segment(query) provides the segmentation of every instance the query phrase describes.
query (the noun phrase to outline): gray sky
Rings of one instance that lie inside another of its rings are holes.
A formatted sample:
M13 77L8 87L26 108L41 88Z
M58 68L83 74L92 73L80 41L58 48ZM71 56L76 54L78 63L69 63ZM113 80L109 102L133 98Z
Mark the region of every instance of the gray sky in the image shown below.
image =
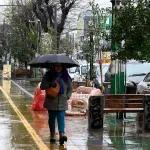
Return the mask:
M3 15L2 14L4 10L4 7L2 6L0 6L0 25L2 23L3 19ZM0 0L0 5L8 4L9 0Z
M72 15L76 17L74 18L78 18L79 13L85 10L85 7L87 10L89 5L88 0L80 0L81 2L81 3L80 7L78 7L78 11L77 9L75 14L69 13L69 14L68 18L72 18ZM95 0L95 3L98 3L100 7L105 7L103 8L107 7L111 7L111 3L110 0ZM0 6L0 22L1 24L4 18L2 14L4 10L4 7ZM11 0L0 0L0 5L9 4L9 2L13 1Z
M5 4L10 0L0 0L0 5Z
M70 26L70 28L76 28L78 17L81 12L85 12L86 10L90 9L89 2L91 0L87 1L89 0L80 0L80 4L75 7L75 10L70 11L68 16L67 18L67 22L69 22ZM104 8L108 7L111 7L111 3L110 0L95 0L95 4L99 4L100 7Z

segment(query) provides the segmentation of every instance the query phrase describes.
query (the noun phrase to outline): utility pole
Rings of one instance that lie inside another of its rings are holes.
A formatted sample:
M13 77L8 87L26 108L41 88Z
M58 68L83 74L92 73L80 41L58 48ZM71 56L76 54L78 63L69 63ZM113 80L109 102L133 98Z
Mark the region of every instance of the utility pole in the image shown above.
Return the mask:
M7 50L6 49L6 41L5 28L5 20L4 18L3 25L3 51ZM7 64L7 53L5 53L5 64ZM2 56L1 55L1 57L2 57Z
M75 36L73 32L73 43L72 41L73 45L73 52L75 48Z
M93 32L91 30L90 35L90 49L91 53L90 58L90 79L92 82L93 78Z
M55 48L57 55L58 53L58 46L57 33L57 4L54 5L55 13L55 21L54 25L55 33Z
M38 56L40 51L39 50L39 45L41 38L41 24L40 20L37 20L33 21L29 20L29 23L36 23L37 35L36 48L37 46L36 51L35 57L36 56L37 57Z
M40 41L41 29L41 24L39 19L37 22L37 57L39 54L39 45Z
M1 43L2 45L2 50L0 51L4 51L4 50L6 47L5 34L5 20L3 20L3 24L2 33ZM2 54L0 54L0 71L2 67Z
M34 21L30 21L29 19L29 23L36 23L37 33L37 37L36 46L36 50L35 57L37 57L38 56L40 51L39 50L39 45L40 41L41 37L40 39L41 35L41 24L40 20ZM38 68L35 68L34 71L34 77L37 78L38 76Z

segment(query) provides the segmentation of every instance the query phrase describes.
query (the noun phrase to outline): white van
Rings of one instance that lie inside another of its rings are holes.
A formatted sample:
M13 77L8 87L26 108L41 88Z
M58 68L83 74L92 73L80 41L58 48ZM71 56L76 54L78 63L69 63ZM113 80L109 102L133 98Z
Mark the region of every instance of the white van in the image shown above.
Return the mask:
M86 64L82 64L84 65L80 65L79 67L73 67L68 69L68 72L70 76L72 79L73 81L74 79L75 74L81 75L80 76L81 78L85 78L88 72L88 66Z
M81 75L80 76L81 78L85 78L86 77L88 73L90 68L90 64L83 64L78 67L69 68L68 70L69 74L73 81L74 79L75 74ZM94 68L94 69L96 73L96 78L99 82L101 85L100 81L101 82L100 68L100 64L96 63L93 64ZM102 64L102 73L103 79L102 79L104 83L105 78L105 74L107 71L109 67L110 63L106 63Z

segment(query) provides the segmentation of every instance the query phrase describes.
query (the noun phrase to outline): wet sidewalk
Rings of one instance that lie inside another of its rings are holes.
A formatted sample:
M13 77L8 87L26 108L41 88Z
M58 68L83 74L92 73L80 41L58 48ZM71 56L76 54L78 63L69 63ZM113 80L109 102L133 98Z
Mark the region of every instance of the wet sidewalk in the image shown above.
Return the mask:
M65 146L60 146L58 140L58 131L57 134L57 142L54 144L50 144L49 139L49 130L47 122L48 117L46 111L32 111L28 108L31 106L33 98L32 98L36 85L32 85L29 81L25 81L16 80L15 82L16 84L8 81L2 82L2 87L8 94L15 105L31 126L35 130L37 135L41 138L42 141L48 149L55 150L64 150L62 149L69 150L115 150L113 149L120 150L150 150L150 145L149 138L144 137L142 129L142 123L136 121L136 114L127 114L127 118L123 120L116 120L115 114L106 114L104 120L104 127L102 130L98 130L90 132L88 130L88 122L87 117L66 117L66 134L68 137L68 141L63 145ZM8 129L11 134L5 137L6 143L10 143L8 148L4 146L4 150L16 149L20 150L21 149L25 150L30 149L35 150L39 149L39 148L31 136L17 116L13 109L8 102L3 94L1 92L1 107L0 120L1 126L5 126L6 124L4 120L8 120L8 126L12 127ZM21 90L17 85L21 86L22 88ZM10 116L11 119L8 119L8 116ZM12 138L15 139L12 143ZM0 146L2 143L0 140Z

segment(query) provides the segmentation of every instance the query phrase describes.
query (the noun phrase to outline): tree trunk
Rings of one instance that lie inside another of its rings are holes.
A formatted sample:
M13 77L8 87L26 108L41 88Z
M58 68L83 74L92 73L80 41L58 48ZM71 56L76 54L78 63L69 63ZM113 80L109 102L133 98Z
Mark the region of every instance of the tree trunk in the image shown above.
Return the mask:
M60 53L59 49L60 45L60 36L61 34L57 32L57 44L56 49L57 49L56 53Z
M7 52L5 55L5 60L4 61L6 65L7 63Z
M62 13L60 18L60 22L55 22L57 18L57 11L55 14L55 7L53 5L49 5L50 0L46 0L44 1L40 0L36 0L36 2L33 2L33 11L38 19L40 20L42 29L46 32L50 31L52 29L56 30L56 23L57 25L57 39L55 36L55 38L52 45L53 45L52 49L54 49L55 53L60 53L59 50L60 40L60 36L63 31L66 19L68 14L70 10L73 6L74 5L76 0L67 0L69 1L64 0L60 0L59 4ZM44 9L43 5L44 5L48 6ZM53 51L52 52L53 54Z
M3 66L2 59L2 55L0 55L0 70L3 70Z
M26 70L27 68L27 61L24 62L25 68Z

